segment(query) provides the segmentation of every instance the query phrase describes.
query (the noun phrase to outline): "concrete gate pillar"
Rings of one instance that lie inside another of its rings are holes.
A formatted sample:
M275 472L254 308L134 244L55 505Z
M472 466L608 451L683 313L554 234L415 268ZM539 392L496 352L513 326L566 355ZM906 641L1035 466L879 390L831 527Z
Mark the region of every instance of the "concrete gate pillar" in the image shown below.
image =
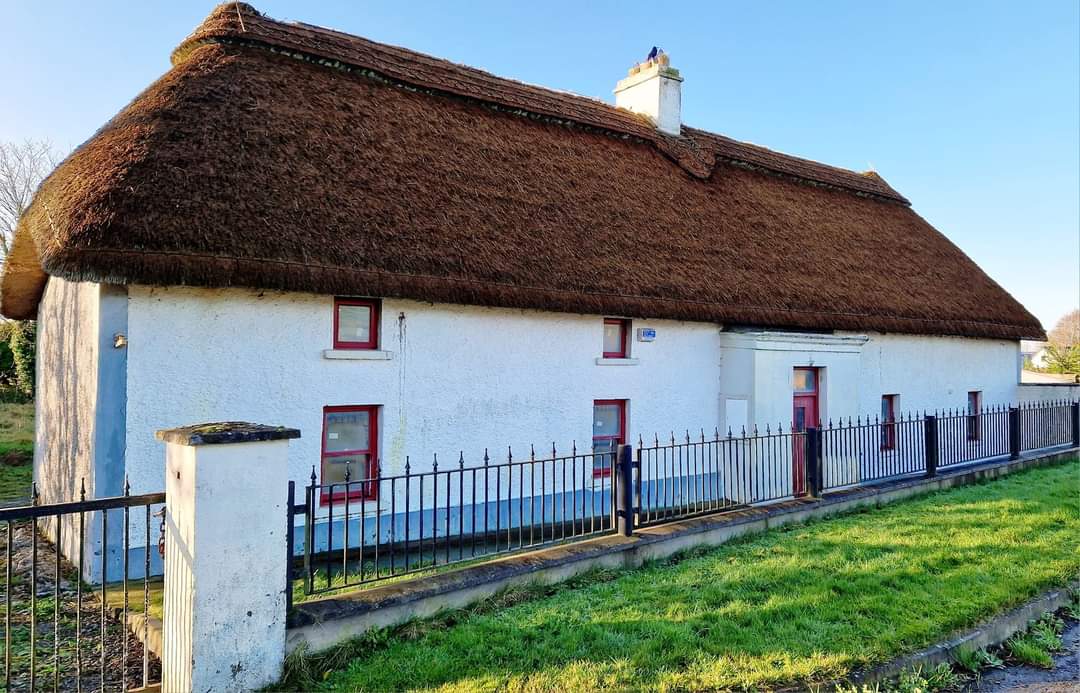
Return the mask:
M157 438L166 443L166 512L162 681L162 690L168 693L192 691L229 691L257 689L280 679L285 656L286 601L284 592L287 555L285 516L288 441L301 435L296 429L235 422L196 425L156 432Z

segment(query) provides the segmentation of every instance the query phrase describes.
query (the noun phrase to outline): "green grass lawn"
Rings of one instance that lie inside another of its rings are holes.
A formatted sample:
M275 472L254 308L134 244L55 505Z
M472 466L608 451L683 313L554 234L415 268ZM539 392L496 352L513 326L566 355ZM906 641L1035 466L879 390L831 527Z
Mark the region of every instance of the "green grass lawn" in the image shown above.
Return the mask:
M1075 579L1080 568L1080 463L1026 471L994 482L937 493L883 508L769 533L631 571L595 573L561 587L523 589L474 608L355 640L329 655L293 659L284 688L321 686L325 690L426 690L769 689L833 680L859 667L919 649L1048 589Z
M144 583L141 578L129 580L128 591L128 612L142 614L145 596L149 597L149 612L151 617L159 621L163 621L163 600L164 592L163 577L152 577L146 586L146 594L144 595ZM123 609L123 587L121 582L109 583L106 592L106 602L109 607L119 611Z
M32 467L34 432L34 403L0 403L0 501L6 501L29 497L32 479Z

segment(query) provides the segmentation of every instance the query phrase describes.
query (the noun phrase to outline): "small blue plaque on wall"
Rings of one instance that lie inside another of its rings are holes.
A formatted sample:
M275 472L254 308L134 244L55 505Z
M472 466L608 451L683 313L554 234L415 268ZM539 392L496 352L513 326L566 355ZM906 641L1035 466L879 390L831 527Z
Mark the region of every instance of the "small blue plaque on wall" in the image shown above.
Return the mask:
M637 333L638 341L643 342L651 342L655 340L656 336L656 330L653 328L638 328Z

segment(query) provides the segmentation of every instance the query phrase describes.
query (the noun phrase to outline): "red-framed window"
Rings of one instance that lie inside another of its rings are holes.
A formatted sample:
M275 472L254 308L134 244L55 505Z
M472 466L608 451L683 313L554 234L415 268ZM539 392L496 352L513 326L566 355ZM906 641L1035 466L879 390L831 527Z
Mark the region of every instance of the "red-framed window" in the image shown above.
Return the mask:
M603 358L629 358L629 335L631 327L631 320L608 318L603 320Z
M353 406L328 406L323 408L323 418L321 476L322 492L319 501L324 505L346 499L373 499L377 497L378 487L378 419L379 407L375 405L357 405ZM350 481L346 487L346 475ZM331 489L330 484L338 485Z
M895 394L881 395L881 450L894 450L896 447L896 416L899 396Z
M967 395L967 436L968 440L975 441L979 440L981 436L981 421L982 395L982 391L969 391Z
M338 349L377 349L379 344L380 302L375 299L343 298L334 298L333 333L333 348Z
M593 475L597 477L610 476L619 445L626 442L626 400L595 400L593 407L593 435L592 439L593 455Z

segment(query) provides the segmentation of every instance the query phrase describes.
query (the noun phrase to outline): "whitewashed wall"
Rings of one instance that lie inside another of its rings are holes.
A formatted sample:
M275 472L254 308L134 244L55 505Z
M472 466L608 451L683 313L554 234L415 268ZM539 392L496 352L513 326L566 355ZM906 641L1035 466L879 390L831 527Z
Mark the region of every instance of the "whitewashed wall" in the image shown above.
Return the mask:
M814 366L821 369L820 414L824 420L879 414L882 394L899 394L898 412L905 412L966 407L967 391L982 390L985 406L1015 402L1018 396L1017 341L909 335L841 333L829 335L764 332L722 333L722 371L720 389L723 427L738 431L743 424L790 426L792 411L793 372L796 367ZM746 416L740 415L745 402Z
M1014 404L1019 396L1018 341L886 334L870 334L870 341L862 348L859 400L859 408L863 414L880 412L880 395L899 393L901 411L966 408L968 391L982 391L984 406Z
M88 497L92 498L95 491L94 456L96 406L98 383L99 285L91 283L76 283L54 278L48 281L39 306L37 321L34 474L44 504L78 500L81 481L85 480ZM78 556L78 529L72 517L64 525L61 539L66 556ZM90 523L87 534L88 547L96 539L97 523ZM55 534L55 522L45 522L45 530L50 537ZM122 469L122 460L117 460L117 467Z
M302 482L319 463L322 408L326 405L382 405L380 450L386 473L401 472L406 454L425 469L433 453L450 462L463 450L468 465L479 465L486 446L498 460L510 444L518 455L527 454L529 444L568 451L571 442L589 448L593 399L629 399L627 427L631 437L688 428L711 430L718 422L719 334L716 325L635 319L634 327L648 326L658 330L655 343L632 341L631 356L638 364L626 366L597 365L602 345L602 316L583 316L385 300L382 307L382 346L391 356L386 360L344 360L324 358L332 337L332 297L305 294L183 288L129 287L127 463L134 485L160 487L162 448L153 438L154 430L205 421L242 420L299 427L304 437L290 445L290 474Z
M100 284L74 283L54 278L48 282L39 306L37 329L35 420L34 475L45 503L77 500L81 478L86 480L88 494L95 492L92 465L94 442L95 405L97 394L98 301Z

